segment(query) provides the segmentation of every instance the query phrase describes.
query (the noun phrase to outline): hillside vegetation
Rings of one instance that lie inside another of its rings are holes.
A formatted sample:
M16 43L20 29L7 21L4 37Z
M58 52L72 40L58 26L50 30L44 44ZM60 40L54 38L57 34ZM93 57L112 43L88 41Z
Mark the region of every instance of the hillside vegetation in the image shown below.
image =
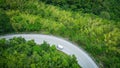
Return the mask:
M77 63L76 58L73 54L73 56L69 56L59 51L58 51L54 45L50 47L50 45L45 42L42 44L37 44L32 40L27 41L23 38L19 37L17 38L15 37L9 40L4 39L0 39L0 67L3 68L80 68L80 67Z
M100 66L100 67L111 68L116 68L120 67L120 41L120 21L115 21L102 18L101 18L98 16L91 14L84 13L61 9L60 7L55 6L46 4L40 1L36 0L26 0L28 1L20 0L15 0L17 1L11 0L2 0L1 2L3 5L1 6L0 17L0 24L4 24L4 26L0 25L0 28L1 34L11 32L36 32L46 34L51 34L67 38L72 41L77 43L80 47L81 46L88 52L93 56ZM7 25L8 23L9 25L9 26ZM3 1L3 4L2 2Z
M102 18L107 18L105 19L111 20L111 19L116 21L120 21L120 11L119 13L120 9L120 3L119 5L120 1L120 0L39 0L41 1L47 3L45 4L50 4L61 7L63 9L67 10L78 11L79 12L80 11L84 13L91 13L97 15Z

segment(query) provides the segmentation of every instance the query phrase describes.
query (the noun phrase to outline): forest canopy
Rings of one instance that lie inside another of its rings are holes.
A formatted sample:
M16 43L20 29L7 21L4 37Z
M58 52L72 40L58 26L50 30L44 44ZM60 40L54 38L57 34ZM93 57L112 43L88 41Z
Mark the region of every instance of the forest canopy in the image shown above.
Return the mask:
M120 21L120 11L119 13L120 9L120 3L119 5L120 1L120 0L38 0L44 2L47 4L50 4L61 7L62 9L74 11L78 11L79 12L80 11L84 13L91 13L99 16L99 17L111 20L111 19L116 21Z
M80 67L77 63L76 57L74 55L72 56L66 55L66 54L62 52L57 50L55 46L56 45L51 46L45 42L42 44L37 44L32 40L26 41L24 38L20 37L15 37L9 40L4 39L0 39L0 67L3 68L80 68Z
M30 32L34 33L51 34L57 36L63 37L68 39L76 43L83 48L92 56L93 56L101 68L119 68L120 66L120 20L120 15L119 0L43 0L0 0L0 34L13 33Z

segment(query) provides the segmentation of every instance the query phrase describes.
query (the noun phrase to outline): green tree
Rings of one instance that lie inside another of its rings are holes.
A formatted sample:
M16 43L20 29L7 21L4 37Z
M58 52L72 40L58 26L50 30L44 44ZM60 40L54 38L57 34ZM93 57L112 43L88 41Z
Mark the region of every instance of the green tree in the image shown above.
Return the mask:
M54 46L50 47L50 45L46 42L42 43L44 44L38 45L33 41L25 41L25 39L20 37L17 38L15 37L9 40L1 39L0 40L0 44L3 46L0 46L0 67L12 68L10 67L15 68L15 67L18 68L24 67L27 68L38 68L40 67L45 68L49 68L53 67L57 68L61 67L64 68L62 67L69 68L71 66L73 67L71 68L77 67L75 68L79 68L81 67L77 64L76 59L75 57L71 56L69 56L55 49L57 48ZM4 47L4 45L5 45L8 44L6 45L11 47ZM20 41L24 41L25 42L20 42ZM9 43L5 43L8 41ZM13 46L10 45L15 45ZM32 42L32 46L31 44ZM17 43L14 43L15 42ZM68 59L70 60L67 60Z
M12 25L11 25L9 16L6 14L4 10L0 9L0 34L8 32L12 32L13 30Z

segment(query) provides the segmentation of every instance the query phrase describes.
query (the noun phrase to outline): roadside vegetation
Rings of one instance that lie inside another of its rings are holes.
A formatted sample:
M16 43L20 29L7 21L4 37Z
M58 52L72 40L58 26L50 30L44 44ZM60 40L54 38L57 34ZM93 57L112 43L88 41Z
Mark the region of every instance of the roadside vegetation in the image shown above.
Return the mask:
M1 0L1 4L0 6L1 10L0 13L1 16L0 17L6 17L0 19L0 24L7 23L11 25L7 26L9 25L5 24L5 26L4 28L1 24L0 26L1 30L0 28L1 33L16 32L37 32L45 34L51 34L67 38L72 41L76 42L76 43L87 51L92 56L93 56L100 66L100 67L109 68L116 68L120 67L120 41L120 21L117 19L119 15L114 17L117 21L104 18L101 18L99 15L97 16L93 14L89 13L83 13L79 11L68 10L64 10L64 9L57 6L49 5L37 0L26 0L28 1L20 0L15 0L17 1L11 0ZM1 15L2 13L4 15ZM104 12L103 15L104 17ZM52 2L51 4L53 4ZM83 9L82 11L84 11Z
M73 56L69 56L65 54L62 52L58 51L54 45L52 46L51 46L45 42L42 44L37 44L32 40L27 41L23 38L19 37L15 37L9 40L4 39L0 39L0 67L5 68L80 68L80 67L77 62L76 58L73 54Z

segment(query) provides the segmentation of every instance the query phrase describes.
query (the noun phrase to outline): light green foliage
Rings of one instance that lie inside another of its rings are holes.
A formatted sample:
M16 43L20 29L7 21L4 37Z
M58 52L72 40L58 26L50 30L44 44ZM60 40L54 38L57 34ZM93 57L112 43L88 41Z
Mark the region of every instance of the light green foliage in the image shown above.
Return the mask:
M80 67L77 63L75 56L69 56L57 50L55 46L50 47L50 45L45 42L43 44L39 45L34 42L35 41L29 40L31 41L27 41L23 38L19 37L17 38L15 37L9 40L1 39L0 40L0 44L3 46L0 46L0 67L5 68L3 67L8 68L24 68L22 67L29 68L54 68L52 67L59 68L70 68L70 67L72 68L77 67L75 68L80 68ZM31 45L32 42L35 45ZM4 47L5 46L7 47Z
M11 23L13 28L15 31L16 32L26 32L35 31L46 34L51 34L61 36L69 39L70 40L75 42L82 46L85 50L91 54L101 66L101 67L110 68L119 67L120 65L120 43L120 23L119 21L117 22L109 20L104 19L99 17L92 14L84 14L80 12L75 12L61 9L61 8L50 5L37 1L37 0L33 2L33 0L24 1L22 8L20 7L15 10L13 8L9 8L11 9L5 11L8 16L10 16L10 23ZM109 14L106 12L101 12L102 15L106 14L105 18L106 17L109 18ZM48 49L50 48L46 46L44 47L43 45L43 49ZM34 45L33 41L30 41L31 44L29 45ZM35 46L34 48L37 52L39 49L35 49L37 48ZM18 44L15 40L13 44ZM34 63L30 66L34 67ZM58 59L54 59L55 61ZM65 64L67 65L66 61ZM100 2L102 1L100 0L99 0ZM48 56L47 54L46 58ZM75 64L74 66L76 66ZM114 59L111 59L112 58Z

